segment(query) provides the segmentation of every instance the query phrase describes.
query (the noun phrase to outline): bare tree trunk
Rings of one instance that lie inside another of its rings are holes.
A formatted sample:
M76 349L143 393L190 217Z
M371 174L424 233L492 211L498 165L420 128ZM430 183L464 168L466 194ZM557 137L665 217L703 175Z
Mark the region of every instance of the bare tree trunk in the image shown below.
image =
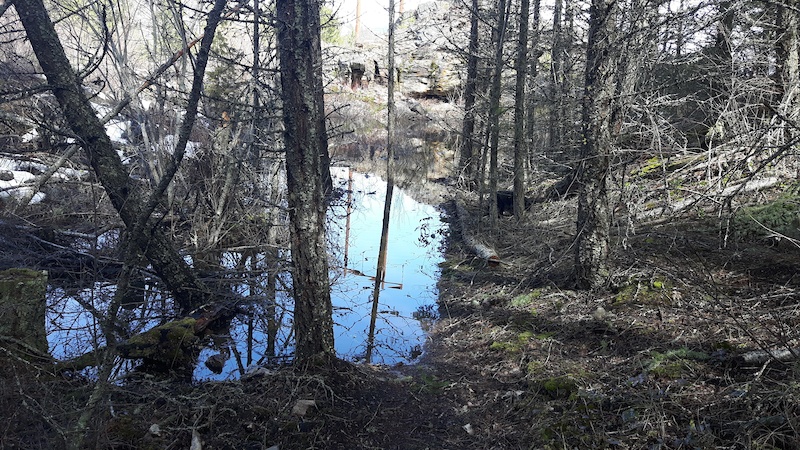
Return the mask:
M173 294L177 303L184 312L204 303L211 294L154 221L148 220L146 225L136 222L148 216L142 214L145 208L142 191L131 181L102 124L95 114L66 55L44 6L42 0L14 0L15 5L29 40L51 88L73 132L81 139L81 143L88 155L94 171L129 231L139 228L144 232L132 235L135 245L145 254L155 270Z
M465 113L463 118L460 162L460 166L465 178L472 185L475 174L475 168L476 164L474 150L476 111L476 90L478 74L478 53L479 49L478 28L479 0L472 0L470 19L470 34L468 51L467 74L464 96L464 103Z
M561 145L560 118L560 110L562 103L558 100L560 76L563 63L562 24L563 0L555 0L553 8L553 18L551 54L550 81L549 95L551 106L549 117L548 132L549 140L548 138L550 152L559 149Z
M583 141L577 181L580 188L578 204L577 230L575 259L576 281L579 288L588 289L600 287L607 282L609 273L607 262L609 250L609 211L606 185L609 167L609 154L612 143L611 123L614 106L614 98L616 62L612 50L616 20L617 2L613 0L593 0L591 5L587 54L587 62L582 123L583 127Z
M525 210L525 162L527 158L528 148L525 134L526 116L525 92L528 60L528 28L530 5L530 0L521 0L519 16L519 31L516 64L515 110L514 123L514 169L513 202L514 214L517 220L522 220Z
M530 142L528 150L529 165L533 168L533 159L537 148L534 143L538 141L533 134L536 132L536 85L538 74L538 60L542 53L539 48L540 34L540 0L534 0L533 7L533 35L531 39L530 47L528 81L526 113L526 137Z
M497 6L498 19L496 25L496 35L494 63L489 100L489 136L490 140L489 147L490 154L489 161L489 223L492 230L496 230L498 211L496 197L497 196L499 139L501 110L500 105L502 83L503 61L503 46L505 38L507 23L507 0L499 0Z
M362 0L356 0L356 11L354 31L354 43L358 43L360 36L361 23L362 5Z
M776 62L777 66L775 72L776 96L777 110L791 121L798 121L798 110L797 105L800 100L800 61L800 40L798 36L798 26L800 26L800 19L798 11L800 4L797 0L790 0L784 4L783 3L776 5L776 29L777 35L775 45ZM792 141L795 133L793 126L783 123L782 127L784 131L780 137L780 142L784 144Z
M328 259L325 235L325 189L320 155L328 152L323 101L319 3L315 0L277 0L276 5L278 28L278 43L283 105L284 137L286 149L286 164L292 259L293 264L294 320L296 343L296 360L298 364L312 363L318 357L326 358L334 356L334 344L332 310L328 272Z

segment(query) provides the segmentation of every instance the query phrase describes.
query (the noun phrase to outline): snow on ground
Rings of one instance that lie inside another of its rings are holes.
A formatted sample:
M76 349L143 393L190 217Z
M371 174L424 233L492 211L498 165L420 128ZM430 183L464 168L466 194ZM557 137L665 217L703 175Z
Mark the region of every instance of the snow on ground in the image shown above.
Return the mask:
M12 177L10 180L0 179L0 198L13 198L19 200L29 195L33 192L33 188L24 184L35 179L35 176L30 172L15 170L3 170L7 178L9 172ZM42 192L36 192L29 203L33 204L41 202L46 197Z

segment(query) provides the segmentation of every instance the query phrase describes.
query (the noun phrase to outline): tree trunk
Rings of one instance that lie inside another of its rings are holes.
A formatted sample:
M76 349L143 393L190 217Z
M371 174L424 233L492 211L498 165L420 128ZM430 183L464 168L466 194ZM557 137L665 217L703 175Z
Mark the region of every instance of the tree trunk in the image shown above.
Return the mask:
M513 187L514 193L514 214L517 220L522 220L525 212L525 162L527 158L528 148L525 136L526 113L525 102L525 93L528 59L528 19L530 7L530 0L521 0L519 18L519 31L516 64L515 110L514 123L514 183Z
M276 7L278 26L278 44L283 105L284 137L286 151L287 191L290 223L291 251L293 264L294 320L296 343L296 363L301 364L310 363L318 356L329 357L334 355L334 344L332 310L328 272L328 259L325 236L325 217L324 186L320 154L327 151L327 142L323 101L319 3L315 0L277 0Z
M526 138L529 142L528 151L528 164L533 170L534 166L533 161L535 155L541 147L535 144L538 140L535 136L536 128L536 110L537 102L536 91L538 72L538 60L542 53L539 48L540 34L540 0L534 0L533 5L533 18L532 33L530 47L528 81L526 115Z
M478 0L472 0L472 7L470 17L470 33L467 66L467 76L464 95L464 106L465 112L462 127L461 151L459 164L465 179L472 183L475 175L474 136L476 116L475 110L478 70L478 53L479 49L478 24L479 4Z
M498 20L497 21L494 63L489 100L489 135L490 139L489 148L490 153L489 164L489 214L490 228L495 231L497 224L497 201L496 203L498 176L498 162L500 123L501 110L500 101L502 92L503 52L507 22L507 0L499 0L497 7Z
M576 267L576 281L579 288L588 289L600 287L607 282L609 273L607 263L609 248L609 212L606 186L609 166L609 153L612 142L611 123L614 105L615 58L611 55L616 21L617 2L613 0L592 0L590 15L584 100L582 119L583 131L583 141L577 181L580 189L579 193L575 263Z
M95 114L83 91L80 81L73 70L47 13L42 0L15 0L14 3L34 52L71 129L82 140L82 145L89 157L91 166L127 228L132 231L141 225L137 223L144 207L143 194L136 184L132 183L101 122ZM174 248L166 235L157 228L152 219L143 229L146 233L138 233L134 238L135 245L145 254L160 278L164 281L182 310L188 311L204 303L211 294L191 268Z
M548 139L550 151L564 151L560 147L562 143L560 128L560 110L563 106L562 102L558 100L560 76L562 69L562 22L563 0L555 0L553 8L553 18L551 56L550 79L549 94L551 105L548 128ZM559 161L562 157L555 157Z
M776 14L776 30L777 34L775 48L777 66L775 71L776 97L774 101L777 105L778 111L791 121L797 122L798 116L798 86L800 86L800 40L798 36L798 26L800 26L800 17L798 17L798 7L800 7L798 0L790 0L785 4L778 4ZM783 132L778 143L783 144L792 142L795 128L785 123L782 125Z

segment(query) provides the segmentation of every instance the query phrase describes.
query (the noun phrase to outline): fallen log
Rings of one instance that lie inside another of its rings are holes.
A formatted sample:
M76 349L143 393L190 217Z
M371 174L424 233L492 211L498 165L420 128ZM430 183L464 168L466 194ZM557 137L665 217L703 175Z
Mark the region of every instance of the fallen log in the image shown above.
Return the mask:
M756 350L748 352L738 356L736 359L740 364L750 365L763 364L771 360L782 362L788 362L800 359L800 347L788 348L765 350Z
M456 212L456 217L458 228L461 232L462 240L469 249L479 257L485 260L490 267L495 267L499 265L501 261L495 250L481 242L471 234L467 226L469 216L465 208L458 200L454 200L454 208Z
M178 376L190 377L198 359L200 351L208 342L208 338L218 333L224 333L237 311L236 305L242 300L240 299L205 306L195 311L192 315L170 321L133 336L115 346L116 352L122 359L142 360L141 371L161 373L172 372ZM103 359L100 357L103 347L69 360L57 362L55 366L56 371L78 371L97 364Z

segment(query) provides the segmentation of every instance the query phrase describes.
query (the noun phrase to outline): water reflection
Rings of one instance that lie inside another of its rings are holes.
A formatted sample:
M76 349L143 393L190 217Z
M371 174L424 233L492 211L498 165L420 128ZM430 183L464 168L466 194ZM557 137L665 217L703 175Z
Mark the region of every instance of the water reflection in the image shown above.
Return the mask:
M230 291L232 298L247 298L250 302L237 305L239 313L231 322L228 336L216 335L205 341L194 374L195 380L216 380L237 378L250 366L284 362L290 359L293 352L291 289L291 277L285 266L283 249L272 252L222 252L212 257L229 275L218 281L220 291ZM393 195L385 282L380 296L372 362L388 364L413 361L420 354L425 338L425 327L435 315L436 285L443 225L435 208L416 201L396 186ZM338 357L354 361L362 361L366 348L371 306L371 297L377 265L386 184L380 177L354 172L347 168L332 168L332 174L338 187L347 192L329 210L329 232L332 299L334 307L335 341ZM48 294L48 339L52 354L58 358L75 357L105 344L100 324L117 289L113 282L97 282L90 288L68 289L52 285ZM125 329L116 330L123 339L164 323L172 308L171 302L163 297L153 281L141 282L141 301L117 312Z
M392 199L385 281L380 296L379 311L372 362L389 364L404 361L412 361L424 344L424 326L431 316L432 306L436 300L436 284L438 264L441 260L440 246L442 224L434 207L416 201L399 188L395 188ZM359 361L365 352L370 318L371 298L377 266L386 184L380 177L350 172L349 168L333 168L333 175L338 184L352 194L352 210L348 216L347 203L332 208L331 213L335 218L331 227L332 241L342 246L336 253L341 255L334 270L332 289L336 327L336 350L341 357Z

